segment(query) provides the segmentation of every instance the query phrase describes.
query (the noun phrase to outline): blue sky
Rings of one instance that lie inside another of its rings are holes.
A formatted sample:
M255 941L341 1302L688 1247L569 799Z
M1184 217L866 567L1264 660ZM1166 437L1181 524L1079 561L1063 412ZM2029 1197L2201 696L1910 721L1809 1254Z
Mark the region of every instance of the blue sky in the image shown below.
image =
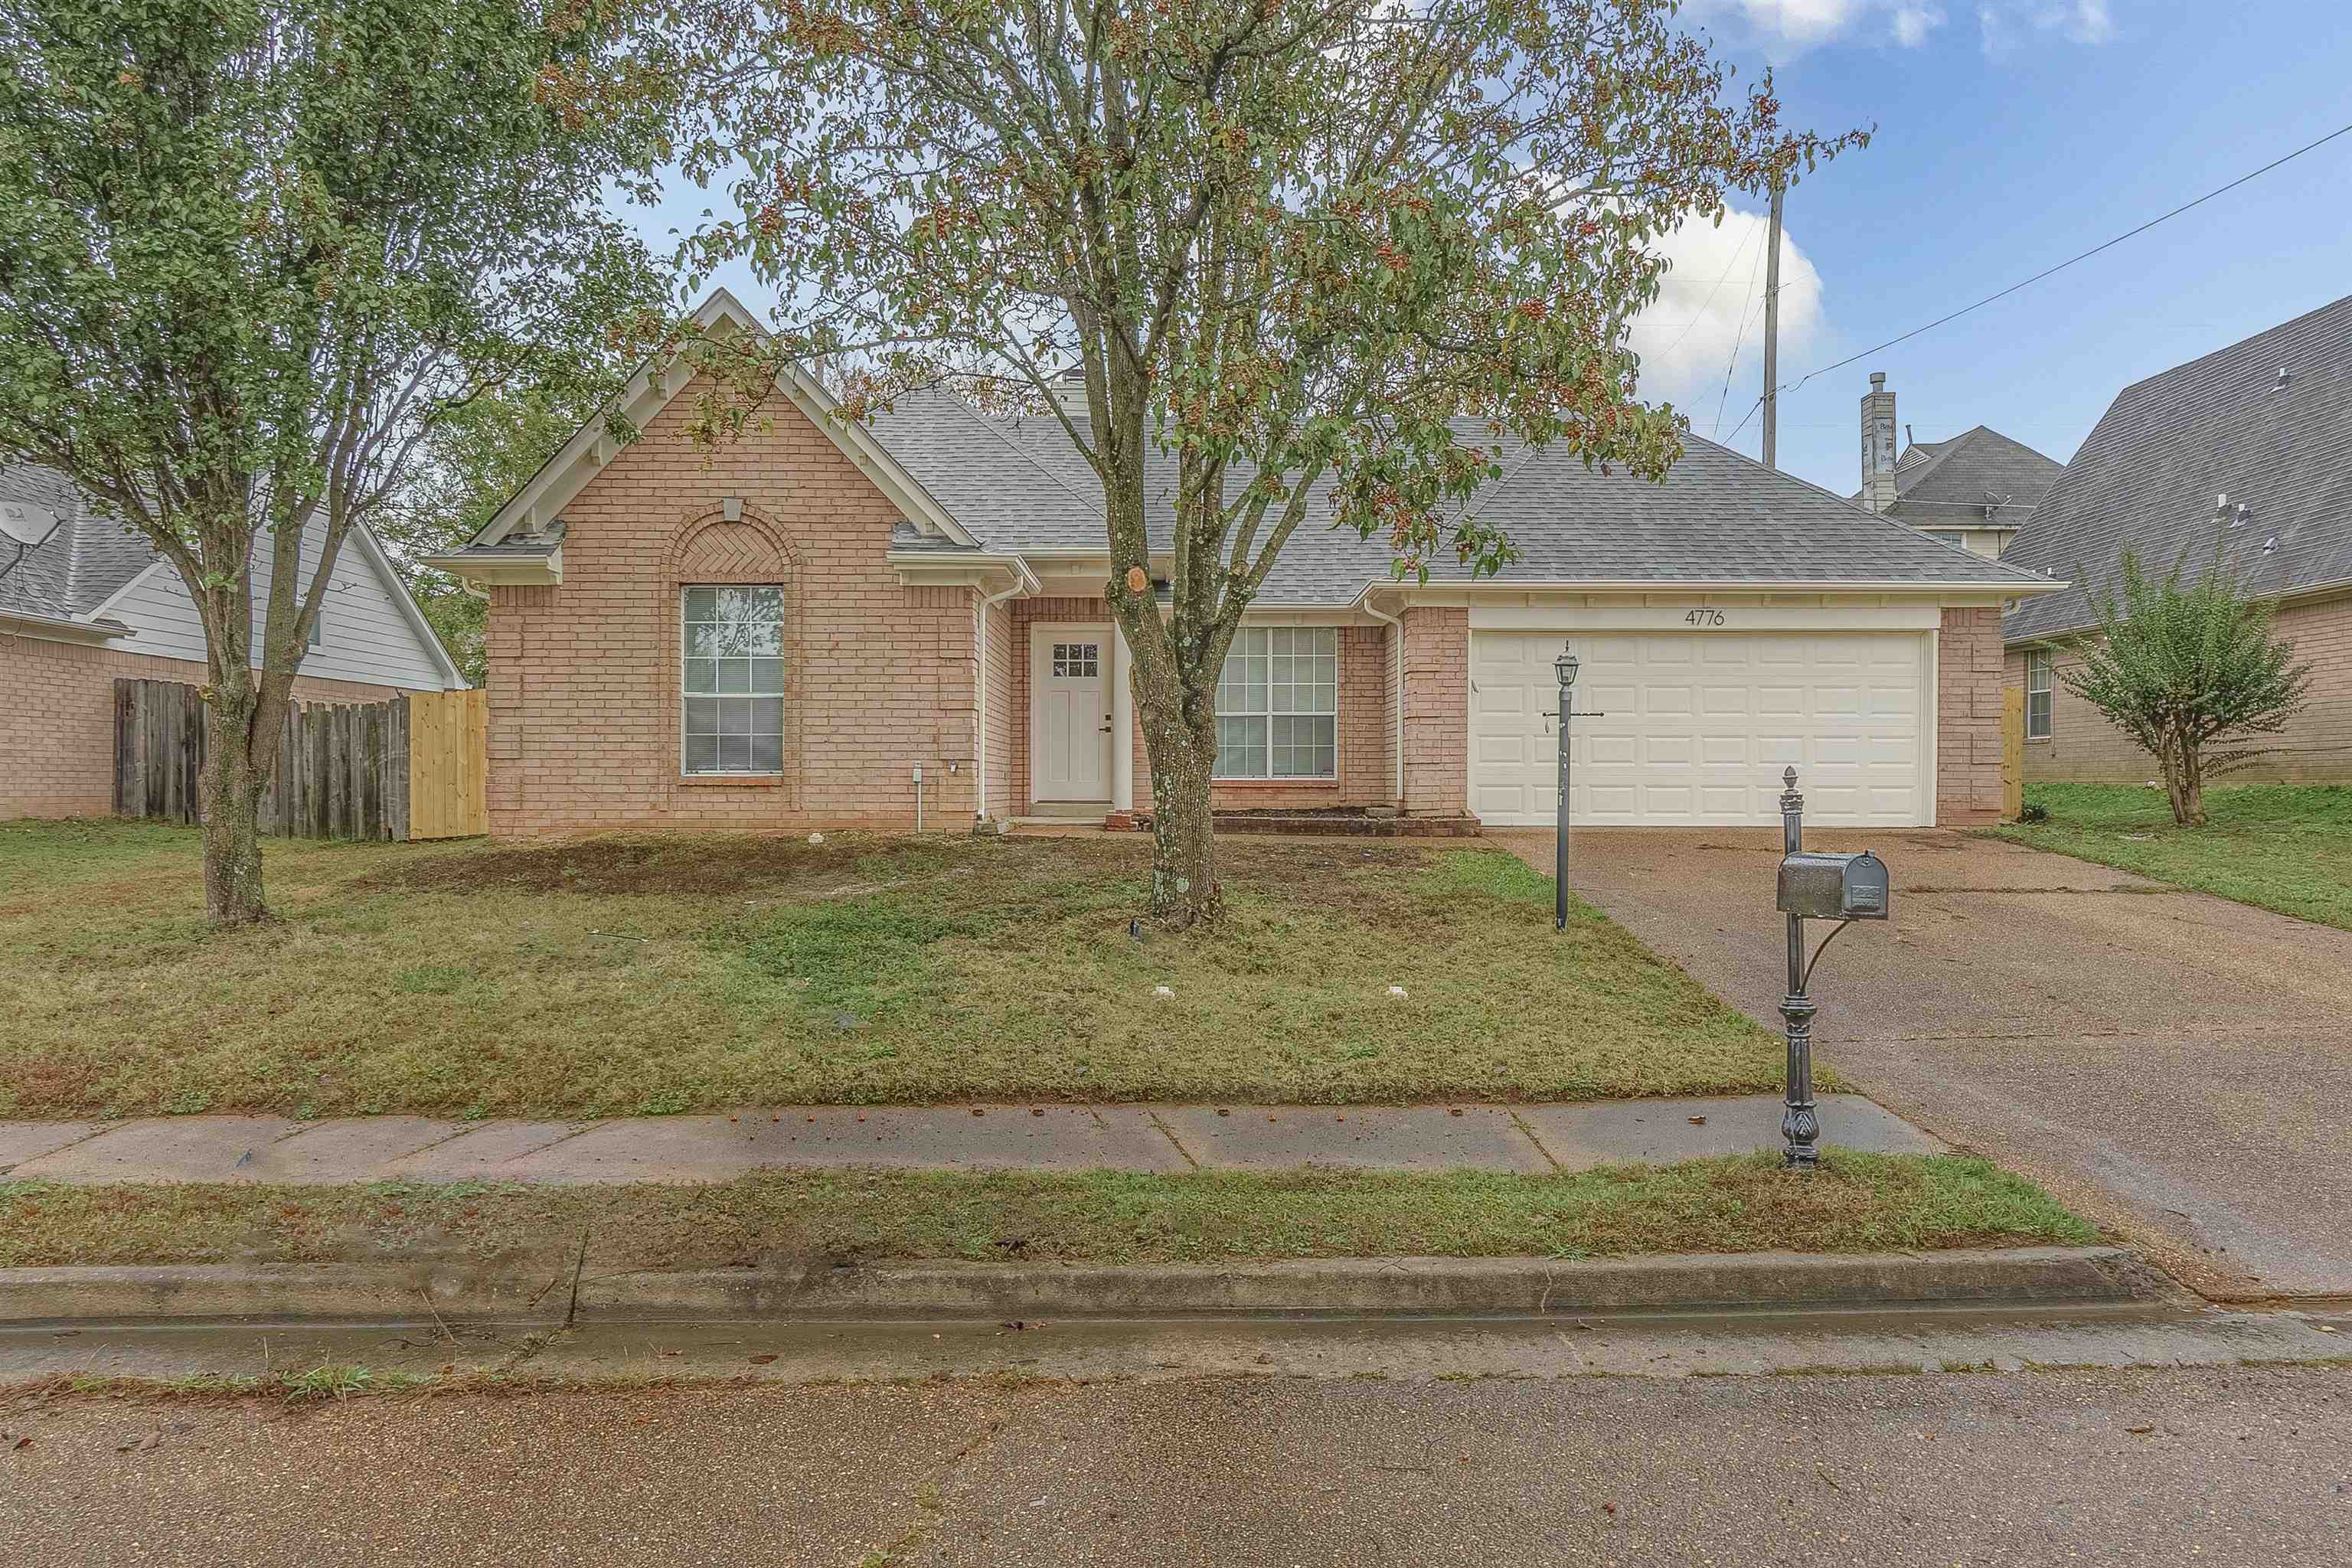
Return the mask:
M2339 0L1687 0L1686 11L1747 79L1771 64L1791 123L1829 131L1875 124L1873 144L1817 173L1788 199L1782 383L1931 320L2101 242L2352 120L2352 4ZM2064 461L2122 385L2352 292L2352 134L1999 304L1812 382L1781 400L1780 465L1842 495L1859 488L1857 404L1871 369L1883 369L1918 438L1934 439L1984 423ZM1669 241L1676 264L1664 297L1635 335L1645 362L1643 395L1685 407L1699 435L1731 431L1760 394L1761 206L1747 204L1720 228L1699 226ZM661 209L636 217L657 249L725 198L679 183ZM740 268L721 276L757 309L772 301ZM1731 444L1755 456L1759 432L1752 417Z
M1783 331L1782 384L2033 274L2352 121L2352 10L2340 0L1697 0L1690 6L1744 74L1771 62L1792 122L1830 130L1875 123L1873 143L1799 186L1785 205L1788 236L1819 283L1811 298L1783 285L1796 331ZM1781 399L1780 465L1843 494L1859 487L1857 404L1871 369L1886 371L1901 420L1929 440L1984 423L2064 461L2123 385L2352 292L2352 135L2003 301L1809 384ZM1723 232L1695 240L1658 313L1689 332L1648 388L1686 405L1701 436L1711 430L1738 308L1763 246L1750 243L1712 310L1697 319L1686 289L1704 295L1727 271ZM1758 328L1751 316L1721 425L1728 432L1761 392ZM1734 444L1755 456L1759 431L1752 418ZM1666 323L1654 320L1637 340L1653 344Z

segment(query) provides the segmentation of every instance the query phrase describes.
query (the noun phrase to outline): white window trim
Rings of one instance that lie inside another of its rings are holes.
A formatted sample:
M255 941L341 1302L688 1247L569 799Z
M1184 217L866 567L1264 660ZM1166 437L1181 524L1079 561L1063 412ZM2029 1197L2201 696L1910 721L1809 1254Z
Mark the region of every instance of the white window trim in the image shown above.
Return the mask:
M2025 738L2030 741L2052 739L2054 731L2054 660L2046 649L2027 649L2025 656ZM2033 698L2038 695L2048 697L2042 726L2038 732L2035 728ZM2035 683L2037 672L2042 682L2038 688Z
M1333 638L1333 709L1328 715L1315 713L1251 713L1233 715L1238 717L1265 717L1268 722L1267 753L1269 772L1262 773L1226 773L1224 752L1221 746L1211 783L1246 784L1328 784L1338 783L1341 743L1339 718L1345 679L1343 646L1345 639L1339 626L1323 624L1303 625L1278 628L1270 625L1255 624L1244 626L1236 635L1236 641L1244 631L1283 629L1328 631ZM1332 772L1316 774L1276 774L1272 773L1272 721L1277 717L1328 717L1333 723Z
M698 771L688 768L686 752L688 743L687 704L691 697L763 697L764 693L689 693L685 683L685 667L688 657L687 641L687 595L693 590L736 587L770 588L789 592L782 583L740 584L680 583L677 600L678 625L677 678L677 765L680 778L688 780L733 779L779 779L782 776L782 720L780 716L780 766L775 769L719 769ZM788 689L793 673L782 666L783 656L779 655L783 684ZM781 708L788 694L781 690L772 696Z

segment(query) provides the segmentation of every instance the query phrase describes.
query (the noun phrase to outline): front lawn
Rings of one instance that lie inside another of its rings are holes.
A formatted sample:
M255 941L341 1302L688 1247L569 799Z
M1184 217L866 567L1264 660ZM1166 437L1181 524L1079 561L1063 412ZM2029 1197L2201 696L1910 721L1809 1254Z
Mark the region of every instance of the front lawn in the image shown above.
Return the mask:
M1771 1090L1780 1086L1780 1044L1590 908L1554 934L1549 882L1506 851L1383 842L1225 840L1229 928L1197 938L1129 934L1150 861L1142 837L905 837L594 838L560 846L266 844L274 923L228 935L203 928L195 834L149 823L0 823L0 1117L249 1110L307 1116L404 1111L462 1116L659 1113L763 1103L1171 1100L1336 1102L1459 1098L1546 1100Z
M81 1185L0 1181L0 1268L90 1264L387 1262L427 1258L544 1262L559 1279L572 1268L584 1236L592 1271L940 1259L1157 1263L1335 1257L1596 1256L1796 1249L1833 1254L2096 1241L2096 1232L2037 1188L1976 1158L1879 1155L1831 1149L1810 1177L1783 1172L1774 1152L1543 1176L1457 1173L1415 1175L1327 1171L1175 1174L772 1171L712 1186L635 1185L590 1189L504 1184L269 1186L244 1184Z
M2314 921L2352 931L2352 787L2269 784L2210 787L2206 794L2208 826L2199 829L2175 826L2164 792L2158 788L2053 783L2029 785L2025 800L2048 811L2049 821L1985 829L1990 836L2086 859Z

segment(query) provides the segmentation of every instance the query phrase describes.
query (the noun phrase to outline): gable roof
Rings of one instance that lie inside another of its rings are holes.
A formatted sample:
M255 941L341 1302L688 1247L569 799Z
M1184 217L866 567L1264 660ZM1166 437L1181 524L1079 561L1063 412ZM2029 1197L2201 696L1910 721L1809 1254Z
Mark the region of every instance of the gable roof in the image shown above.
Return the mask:
M1999 526L2018 527L2035 510L2064 466L2039 451L1980 424L1959 436L1933 443L1912 443L1898 461L1895 472L1896 500L1885 513L1917 527Z
M40 465L22 464L0 470L0 501L19 500L58 514L58 530L40 547L27 551L16 569L0 579L0 615L12 613L102 628L118 637L128 633L104 614L115 599L150 572L172 570L152 545L121 521L96 509L71 477ZM363 524L348 533L344 549L369 565L451 688L468 685L432 630L373 532Z
M641 431L694 377L680 353L645 361L604 411L590 419L493 515L463 551L426 558L426 563L459 570L469 554L515 541L561 540L561 512L619 448L606 432L606 416L616 411ZM923 533L943 533L961 545L975 542L861 427L834 417L835 400L814 377L793 365L778 381L779 389L897 504ZM706 335L738 331L764 336L765 329L729 289L719 288L707 297L688 320ZM534 546L540 554L551 555L554 550Z
M1560 444L1539 449L1504 440L1500 477L1471 498L1470 510L1507 531L1524 557L1489 583L1498 587L1611 583L2048 586L2040 579L1937 541L1695 435L1664 480L1653 484L1619 470L1605 475ZM986 547L1022 555L1104 552L1099 481L1051 414L992 419L942 390L910 395L872 422L876 438ZM1387 544L1333 528L1328 487L1317 487L1307 516L1283 552L1255 602L1266 607L1345 605L1391 579ZM1172 538L1175 458L1154 449L1146 458L1147 522L1156 551ZM1432 564L1432 583L1468 584L1471 574L1447 558ZM1492 442L1482 423L1461 422L1465 441ZM1236 470L1228 482L1237 495L1251 477Z
M41 546L26 551L16 566L0 580L0 610L63 619L81 619L90 615L144 571L158 557L148 543L116 520L94 511L76 482L63 473L39 465L21 464L0 469L0 502L14 501L46 510L59 517L57 531Z
M2047 495L2008 559L2013 563L2095 585L2111 581L2126 549L2158 568L2183 554L2209 561L2216 548L2252 593L2284 595L2352 581L2352 297L2347 298L2127 387L2119 394ZM2025 603L2005 619L2004 637L2013 641L2067 634L2095 624L2087 588L2079 586ZM2226 528L2215 503L2221 494L2249 509L2242 521Z

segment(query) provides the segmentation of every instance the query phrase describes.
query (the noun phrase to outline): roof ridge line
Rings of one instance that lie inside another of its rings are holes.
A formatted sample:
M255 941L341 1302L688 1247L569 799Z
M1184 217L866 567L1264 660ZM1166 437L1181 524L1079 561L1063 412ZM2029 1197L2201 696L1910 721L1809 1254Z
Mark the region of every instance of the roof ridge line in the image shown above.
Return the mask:
M997 424L974 410L951 388L940 387L957 410L968 419L985 429L1008 449L1085 505L1106 507L1103 497L1088 498L1068 484L1066 479L1010 438Z

